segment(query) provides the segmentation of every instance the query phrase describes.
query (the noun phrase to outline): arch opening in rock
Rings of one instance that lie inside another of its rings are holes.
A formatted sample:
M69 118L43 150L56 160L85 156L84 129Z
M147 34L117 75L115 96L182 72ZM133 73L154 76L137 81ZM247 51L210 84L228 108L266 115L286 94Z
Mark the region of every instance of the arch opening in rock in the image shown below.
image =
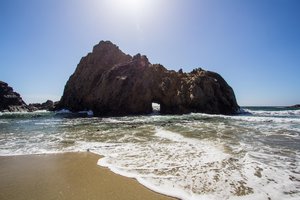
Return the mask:
M152 113L155 114L160 114L161 106L159 103L153 102L152 103Z

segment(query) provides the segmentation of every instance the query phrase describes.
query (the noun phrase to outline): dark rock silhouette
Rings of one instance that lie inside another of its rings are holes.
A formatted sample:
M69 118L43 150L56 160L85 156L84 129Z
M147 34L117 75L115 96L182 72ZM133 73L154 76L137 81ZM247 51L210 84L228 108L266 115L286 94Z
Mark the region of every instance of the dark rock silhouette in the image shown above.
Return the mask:
M139 54L133 57L124 53L115 45L108 41L102 41L93 48L93 52L82 58L75 71L66 84L63 95L56 109L66 108L72 111L93 110L95 115L102 116L110 115L111 116L139 114L147 114L152 112L152 102L160 103L160 112L163 114L181 114L193 112L198 112L214 114L235 114L239 108L237 104L233 90L219 74L198 68L189 73L183 73L183 71L176 72L172 70L168 70L159 64L151 64L146 57Z
M296 109L300 108L300 104L295 104L297 105L290 106L287 108L296 108Z
M26 104L22 99L20 95L16 92L14 92L13 88L9 86L8 85L8 84L2 81L0 81L0 111L7 112L19 112L28 111L30 110Z
M54 102L50 100L45 101L47 102L41 103L37 103L29 104L28 107L29 107L31 111L43 110L52 111L54 110L56 105L59 102Z

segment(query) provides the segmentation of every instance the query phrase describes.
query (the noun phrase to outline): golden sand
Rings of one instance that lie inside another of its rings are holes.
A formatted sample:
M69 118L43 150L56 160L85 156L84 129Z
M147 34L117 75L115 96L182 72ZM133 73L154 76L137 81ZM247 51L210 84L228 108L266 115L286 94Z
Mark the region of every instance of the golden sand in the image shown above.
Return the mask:
M88 153L69 153L42 155L10 156L0 157L0 200L7 200L27 199L36 200L59 200L63 199L78 200L129 200L161 200L174 199L169 197L156 193L139 184L136 180L117 175L106 168L98 166L97 162L100 157L96 154Z

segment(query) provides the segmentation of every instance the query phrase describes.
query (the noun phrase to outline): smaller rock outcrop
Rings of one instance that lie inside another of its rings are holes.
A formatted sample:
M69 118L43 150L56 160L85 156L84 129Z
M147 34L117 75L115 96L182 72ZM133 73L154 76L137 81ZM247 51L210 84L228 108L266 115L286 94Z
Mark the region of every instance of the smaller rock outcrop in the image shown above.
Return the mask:
M293 108L297 109L300 108L300 104L295 104L297 105L289 106L289 108Z
M45 101L47 102L41 103L33 103L28 105L31 111L43 110L52 111L54 110L56 105L57 105L58 102L54 102L50 100Z
M12 87L11 87L6 83L2 81L0 81L0 111L5 112L19 112L30 111L29 107L26 104L21 97L19 93L15 92L14 91Z

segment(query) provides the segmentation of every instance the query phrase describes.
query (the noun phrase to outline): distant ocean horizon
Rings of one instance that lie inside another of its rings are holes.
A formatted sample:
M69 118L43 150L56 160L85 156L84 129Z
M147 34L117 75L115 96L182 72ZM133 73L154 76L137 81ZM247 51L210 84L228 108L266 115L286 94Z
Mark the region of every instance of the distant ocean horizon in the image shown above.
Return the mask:
M0 113L0 152L1 156L90 151L90 152L105 156L98 161L99 165L107 167L114 172L125 176L135 178L142 184L155 191L182 199L253 199L264 200L300 199L300 109L291 108L283 106L243 106L240 114L232 116L195 113L180 115L158 115L159 107L154 104L154 113L149 115L99 118L95 117L75 117L67 112L51 112L43 111L27 113Z

